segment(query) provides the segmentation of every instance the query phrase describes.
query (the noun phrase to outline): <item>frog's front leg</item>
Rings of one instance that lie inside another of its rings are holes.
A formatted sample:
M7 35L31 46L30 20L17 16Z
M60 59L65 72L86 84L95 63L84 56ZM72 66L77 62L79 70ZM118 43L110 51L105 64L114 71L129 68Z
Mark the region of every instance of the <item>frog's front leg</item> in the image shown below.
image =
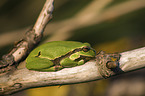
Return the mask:
M67 68L72 67L78 66L84 64L84 60L83 59L79 61L72 60L68 57L60 61L60 65L63 67L69 67Z
M26 63L27 61L26 65L27 69L31 70L42 71L55 71L55 68L53 62L46 58L36 57L29 57L29 59L26 59ZM31 59L30 60L30 58L31 58Z

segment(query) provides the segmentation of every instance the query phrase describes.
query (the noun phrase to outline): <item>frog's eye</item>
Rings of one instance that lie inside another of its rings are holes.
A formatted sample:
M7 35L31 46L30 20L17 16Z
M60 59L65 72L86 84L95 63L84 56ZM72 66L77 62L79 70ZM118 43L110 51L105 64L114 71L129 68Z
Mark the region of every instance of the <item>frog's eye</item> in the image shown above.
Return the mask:
M87 46L85 46L82 50L85 52L89 51L91 49Z

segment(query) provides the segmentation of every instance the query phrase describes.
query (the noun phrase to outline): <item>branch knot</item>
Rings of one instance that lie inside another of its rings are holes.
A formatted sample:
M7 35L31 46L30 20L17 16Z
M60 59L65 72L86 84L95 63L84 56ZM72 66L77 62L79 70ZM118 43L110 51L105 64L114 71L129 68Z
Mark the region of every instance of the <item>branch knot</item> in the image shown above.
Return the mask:
M120 54L119 53L107 54L103 51L100 51L96 56L96 60L97 64L99 67L99 71L101 75L105 78L107 78L111 76L112 75L116 75L114 74L119 73L123 71L119 68L119 64Z

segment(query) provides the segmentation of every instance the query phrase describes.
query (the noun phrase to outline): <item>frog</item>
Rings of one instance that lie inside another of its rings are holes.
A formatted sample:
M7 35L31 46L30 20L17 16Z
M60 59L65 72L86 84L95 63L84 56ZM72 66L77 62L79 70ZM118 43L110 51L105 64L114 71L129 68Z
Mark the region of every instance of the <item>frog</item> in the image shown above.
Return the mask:
M89 43L84 43L76 41L50 41L52 42L48 42L37 47L30 53L26 59L26 68L30 70L36 71L49 72L55 72L60 70L64 68L69 68L79 66L84 64L88 61L96 57L96 51L91 47Z

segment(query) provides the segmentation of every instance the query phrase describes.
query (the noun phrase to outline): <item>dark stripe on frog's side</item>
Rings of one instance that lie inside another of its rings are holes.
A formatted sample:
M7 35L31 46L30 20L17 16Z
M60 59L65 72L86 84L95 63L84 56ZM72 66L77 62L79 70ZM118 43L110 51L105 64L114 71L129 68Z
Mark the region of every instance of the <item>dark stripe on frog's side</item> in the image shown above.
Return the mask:
M78 52L82 50L82 48L77 48L79 49L76 49L71 52L67 53L67 54L53 60L49 60L51 61L55 64L53 65L59 65L61 60L72 55L74 53Z
M76 49L71 52L70 52L63 56L55 59L56 60L51 60L54 64L56 67L55 68L56 72L58 68L57 67L57 66L61 66L60 63L60 61L64 59L65 58L69 57L73 54L75 53L83 50L83 48L79 48L77 49ZM80 57L75 59L74 61L78 62L79 60L83 59L85 62L89 60L95 58L93 57L80 56ZM90 49L88 49L89 52ZM87 53L87 50L85 50L86 51ZM86 46L85 47L86 49Z

